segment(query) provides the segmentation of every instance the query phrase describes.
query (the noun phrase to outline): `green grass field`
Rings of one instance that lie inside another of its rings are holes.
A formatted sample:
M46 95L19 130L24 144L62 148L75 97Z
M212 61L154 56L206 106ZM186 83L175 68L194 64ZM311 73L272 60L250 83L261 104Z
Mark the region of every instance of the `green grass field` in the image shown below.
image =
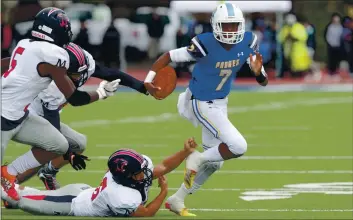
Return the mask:
M229 117L233 123L248 140L248 151L243 158L227 161L221 170L217 173L197 192L187 198L186 205L201 219L261 219L292 219L309 218L352 219L353 208L352 133L352 93L288 92L284 93L231 92L229 103ZM69 167L64 168L57 177L62 185L82 182L95 186L99 185L105 169L107 157L118 148L128 147L150 156L156 165L165 157L182 148L184 139L194 136L201 145L201 128L194 128L191 123L179 117L176 107L177 93L162 101L156 101L149 97L130 92L123 92L110 99L84 107L76 108L69 106L65 108L62 114L62 121L88 136L88 144L86 154L92 158L86 171L77 172ZM171 195L180 186L183 176L184 163L177 171L167 176ZM9 163L18 155L27 151L29 147L11 142L7 149L5 159ZM34 219L49 218L32 216L19 210L2 210L2 219ZM176 215L162 208L154 219L174 219ZM41 183L36 177L25 184L30 186L42 187ZM150 194L150 200L159 192L155 182ZM313 185L292 185L313 183Z

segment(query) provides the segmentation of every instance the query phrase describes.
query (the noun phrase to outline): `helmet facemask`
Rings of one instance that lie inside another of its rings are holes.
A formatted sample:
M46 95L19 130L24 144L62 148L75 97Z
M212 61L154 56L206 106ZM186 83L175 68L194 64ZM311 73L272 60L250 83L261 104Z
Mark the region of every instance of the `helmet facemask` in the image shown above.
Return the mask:
M242 41L244 37L245 31L245 21L243 20L233 20L233 19L221 21L215 21L212 17L211 21L214 37L219 41L223 43L230 44L236 44Z
M153 172L152 170L148 168L148 162L145 158L144 161L142 169L137 173L132 176L137 176L138 174L142 172L143 174L143 178L138 180L134 178L133 178L137 187L139 186L142 187L148 187L152 185L153 176Z

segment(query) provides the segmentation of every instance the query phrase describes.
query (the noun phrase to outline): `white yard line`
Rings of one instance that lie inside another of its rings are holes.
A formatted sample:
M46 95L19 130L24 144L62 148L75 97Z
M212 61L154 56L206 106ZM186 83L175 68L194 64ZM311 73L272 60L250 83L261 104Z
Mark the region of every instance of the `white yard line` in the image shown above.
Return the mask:
M299 100L294 100L283 102L272 102L264 104L260 104L251 106L240 106L228 107L228 114L244 113L258 111L266 111L279 110L288 108L292 108L298 106L313 106L331 104L348 103L352 103L352 97L333 97L329 98L322 98ZM137 123L153 123L173 121L179 120L180 118L179 114L171 113L163 113L163 114L151 116L129 117L116 120L89 120L72 122L68 125L74 128L92 127L109 125L110 124L121 124L130 123L128 124Z

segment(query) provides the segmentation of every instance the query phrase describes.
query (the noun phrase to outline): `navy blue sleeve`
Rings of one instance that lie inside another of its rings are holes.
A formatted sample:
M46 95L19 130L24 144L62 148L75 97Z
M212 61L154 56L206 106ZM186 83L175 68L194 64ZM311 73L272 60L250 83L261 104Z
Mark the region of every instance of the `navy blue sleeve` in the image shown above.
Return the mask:
M56 128L60 131L60 116L59 109L55 110L51 110L47 109L43 104L42 106L44 115L43 117L48 121Z
M203 44L199 39L197 36L192 39L190 44L187 48L188 53L196 59L198 59L207 56L208 52L206 48Z
M143 82L133 77L128 74L121 71L117 69L109 68L102 65L96 64L95 72L93 73L92 77L94 77L109 81L113 81L117 79L121 80L120 84L126 86L146 95L148 95L148 94Z

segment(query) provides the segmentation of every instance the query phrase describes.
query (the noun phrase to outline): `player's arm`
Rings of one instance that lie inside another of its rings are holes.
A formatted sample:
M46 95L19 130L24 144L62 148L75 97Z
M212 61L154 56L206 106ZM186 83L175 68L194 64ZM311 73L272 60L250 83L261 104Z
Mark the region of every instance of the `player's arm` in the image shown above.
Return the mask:
M1 75L2 75L8 70L10 63L11 58L10 57L6 57L6 58L1 59Z
M145 85L149 93L151 93L153 96L156 91L156 87L152 84L153 80L155 77L157 72L167 66L169 63L174 62L178 63L181 62L185 62L196 61L201 58L207 55L207 50L201 42L197 37L193 38L189 47L184 47L176 49L174 49L170 51L165 53L156 60L153 64L150 70L145 79Z
M247 60L247 62L250 68L254 74L256 78L256 80L260 85L265 86L268 84L268 77L264 68L262 64L263 64L262 57L260 53L258 52L259 50L259 44L257 38L257 37L253 32L252 35L252 43L250 44L250 48L254 50L255 55L254 57L251 53L250 56Z
M153 172L153 179L159 178L160 177L168 173L169 173L178 167L194 150L197 146L196 142L195 142L194 138L190 138L184 141L184 149L170 156L165 159L159 164L154 167Z
M92 76L98 78L109 81L113 81L117 79L121 79L120 85L123 85L133 89L141 93L148 95L148 93L145 87L143 82L133 77L132 76L117 69L109 68L102 65L96 64L95 65L95 70Z
M151 202L146 206L140 205L134 213L132 213L131 217L153 217L161 207L168 193L168 187L166 178L163 176L161 176L158 181L159 182L159 186L161 189L161 190L158 196Z
M63 94L68 102L72 105L75 106L80 106L88 104L98 100L103 95L100 95L97 91L93 92L85 92L77 90L71 79L67 76L67 72L65 68L63 67L59 67L52 65L48 63L42 63L38 65L37 70L38 68L38 73L43 77L50 77L52 78L59 89Z

